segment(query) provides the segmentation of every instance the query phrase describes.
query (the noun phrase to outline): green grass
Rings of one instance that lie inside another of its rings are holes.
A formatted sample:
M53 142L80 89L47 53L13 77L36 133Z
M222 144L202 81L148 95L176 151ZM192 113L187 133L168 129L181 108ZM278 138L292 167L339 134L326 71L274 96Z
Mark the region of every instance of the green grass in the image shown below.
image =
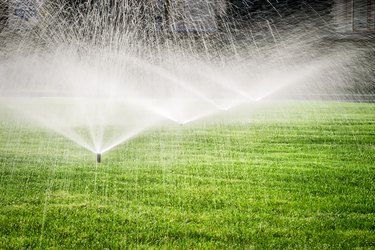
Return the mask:
M244 110L215 118L215 122L207 120L184 127L161 128L152 130L104 155L103 164L96 166L95 156L59 136L5 119L0 120L0 248L11 249L34 248L49 249L147 249L152 248L175 249L330 249L375 248L375 104L335 103L270 103L254 107L251 112Z

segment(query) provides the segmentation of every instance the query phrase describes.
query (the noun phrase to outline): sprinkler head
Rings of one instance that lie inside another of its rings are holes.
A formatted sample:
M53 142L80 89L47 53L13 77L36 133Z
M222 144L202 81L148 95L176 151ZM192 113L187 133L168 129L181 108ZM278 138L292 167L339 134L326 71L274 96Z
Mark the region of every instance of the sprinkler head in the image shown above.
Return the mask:
M97 163L101 163L101 153L97 153L96 158Z

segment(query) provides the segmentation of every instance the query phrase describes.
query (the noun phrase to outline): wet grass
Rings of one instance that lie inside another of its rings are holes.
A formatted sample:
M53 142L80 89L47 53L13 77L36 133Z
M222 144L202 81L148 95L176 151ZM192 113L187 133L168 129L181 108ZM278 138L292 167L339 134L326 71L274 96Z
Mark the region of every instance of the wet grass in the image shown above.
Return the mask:
M104 155L103 164L95 165L95 156L60 137L37 129L32 129L5 119L0 120L0 248L13 249L31 248L80 249L99 249L152 248L189 249L193 248L214 249L288 249L375 248L375 104L335 103L299 103L275 104L271 103L259 107L248 113L241 111L241 119L221 117L214 124L208 121L184 127L175 127L150 131ZM229 118L227 123L219 122Z

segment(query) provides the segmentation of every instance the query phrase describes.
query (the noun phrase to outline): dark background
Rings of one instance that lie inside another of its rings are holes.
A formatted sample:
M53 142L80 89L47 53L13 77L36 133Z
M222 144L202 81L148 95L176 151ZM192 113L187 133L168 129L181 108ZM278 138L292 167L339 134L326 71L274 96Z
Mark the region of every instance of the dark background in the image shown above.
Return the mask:
M260 17L281 17L287 17L296 14L304 13L305 14L318 14L324 16L330 13L333 5L334 0L311 0L307 1L297 0L254 0L229 0L230 11L229 14L234 17L244 20Z
M311 0L307 1L297 0L228 0L228 12L226 17L236 21L245 25L249 20L267 19L275 22L281 19L287 18L299 20L304 19L322 17L326 18L331 12L334 0ZM67 11L84 11L84 3L91 2L95 2L100 0L65 0ZM7 0L0 0L0 28L2 28L6 25L7 13ZM134 2L138 5L144 5L147 10L147 0L142 1L138 0ZM113 1L114 5L117 1Z

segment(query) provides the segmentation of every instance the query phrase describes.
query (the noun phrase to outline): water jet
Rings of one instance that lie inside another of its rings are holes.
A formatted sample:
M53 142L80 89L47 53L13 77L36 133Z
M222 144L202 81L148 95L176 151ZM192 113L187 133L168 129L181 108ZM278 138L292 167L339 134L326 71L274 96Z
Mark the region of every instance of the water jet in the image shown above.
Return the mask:
M29 32L22 32L16 36L9 36L4 42L10 46L0 49L0 98L9 98L9 108L27 120L61 135L94 153L97 163L101 163L101 154L133 138L164 121L172 121L181 126L186 126L195 121L224 112L229 113L241 104L252 104L284 94L303 93L312 89L323 90L329 81L346 83L349 78L344 71L355 53L342 53L341 49L332 49L329 54L316 49L320 43L321 33L301 33L300 29L277 33L267 20L259 20L259 25L232 30L241 24L234 20L224 24L222 34L215 36L207 36L202 33L183 36L173 32L163 33L158 27L175 30L183 26L187 34L194 26L201 30L216 30L221 19L214 22L218 9L194 11L202 5L212 6L217 1L205 0L181 8L179 4L168 7L172 18L164 20L152 15L145 15L142 10L152 8L150 3L137 5L135 1L119 1L119 5L89 0L83 15L78 10L70 15L62 14L66 1L58 0L54 1L38 0L36 4L27 0L11 0L9 9L15 9L20 1L25 3L18 14L9 18L9 24L27 23ZM155 8L155 13L171 1L155 1L162 3L160 8ZM38 22L29 23L25 20L38 18ZM168 22L177 18L177 24ZM197 26L193 20L200 20ZM281 30L289 30L287 26Z

